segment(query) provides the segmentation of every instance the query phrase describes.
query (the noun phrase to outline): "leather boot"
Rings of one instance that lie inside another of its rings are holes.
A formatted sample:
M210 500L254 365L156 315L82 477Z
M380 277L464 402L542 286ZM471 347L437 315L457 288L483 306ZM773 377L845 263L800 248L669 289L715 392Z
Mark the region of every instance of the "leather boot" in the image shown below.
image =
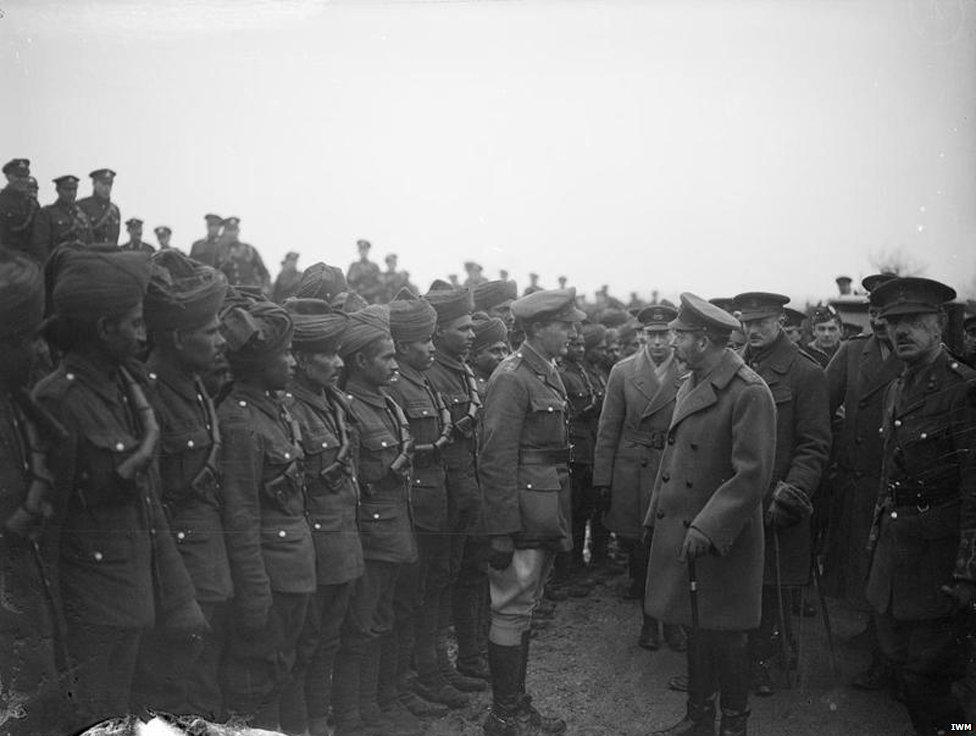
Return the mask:
M565 721L559 718L543 716L539 711L532 706L532 698L526 691L527 666L531 639L530 632L523 632L521 647L521 665L518 686L521 697L519 708L520 713L527 717L530 723L537 728L541 734L561 734L565 732L567 725Z
M456 680L457 673L464 670L477 671L484 668L481 650L483 618L481 610L484 606L487 598L487 579L466 580L464 584L456 585L452 593L452 615L457 643L457 670L452 666L445 674L452 686L465 692L487 690L486 678L475 678L477 685L471 683L472 677L461 675L465 680ZM438 656L442 663L447 661L445 644L438 640ZM444 658L440 657L442 645L444 649Z
M533 725L528 717L520 712L521 696L522 696L520 683L523 676L523 646L502 646L489 641L488 648L489 665L491 672L492 704L483 727L486 736L538 736L539 729Z
M446 683L462 693L473 692L487 691L488 685L484 680L463 675L451 664L447 651L448 647L446 637L438 637L436 650L439 670Z
M643 617L643 622L637 646L654 652L660 648L660 644L658 620L645 614Z
M721 717L720 736L747 736L747 721L750 714L750 710L738 710L728 709L723 707Z
M771 674L769 662L765 660L758 660L753 664L752 671L752 681L754 692L758 697L769 697L776 693Z
M689 698L687 704L685 718L668 728L651 732L650 736L715 736L715 697L713 696L698 704Z

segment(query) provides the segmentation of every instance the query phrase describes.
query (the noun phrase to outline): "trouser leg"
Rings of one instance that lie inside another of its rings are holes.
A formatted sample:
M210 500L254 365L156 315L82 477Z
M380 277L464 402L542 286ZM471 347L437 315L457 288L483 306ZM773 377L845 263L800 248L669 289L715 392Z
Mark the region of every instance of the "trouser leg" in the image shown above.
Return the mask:
M69 618L67 622L67 639L68 653L73 666L72 690L80 721L86 724L92 724L106 719L124 716L130 712L131 689L143 630L92 624L73 620Z

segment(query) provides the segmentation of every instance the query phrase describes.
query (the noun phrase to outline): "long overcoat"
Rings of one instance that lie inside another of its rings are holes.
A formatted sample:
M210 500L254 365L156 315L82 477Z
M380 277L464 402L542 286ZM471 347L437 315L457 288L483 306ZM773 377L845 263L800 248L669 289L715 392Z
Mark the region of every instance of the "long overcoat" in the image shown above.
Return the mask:
M752 356L748 348L743 349L744 359L765 381L769 387L776 405L776 452L773 472L763 505L768 508L776 484L781 480L798 488L812 498L820 485L821 476L829 460L831 436L826 377L816 361L795 347L782 333L769 349L758 356ZM808 519L792 526L774 531L767 530L764 581L765 585L806 585L811 577L812 529Z
M661 380L657 376L654 364L645 351L641 351L617 363L611 370L597 433L593 477L593 486L611 488L611 506L604 523L611 531L624 538L635 539L640 537L674 408L675 398L681 383L676 362L672 357Z
M826 546L825 583L829 595L844 599L857 608L868 610L864 592L870 562L866 546L879 490L883 452L880 432L885 388L900 374L903 363L892 351L883 356L880 340L873 336L857 336L843 343L826 369L831 413L843 406L843 420L834 444L835 473L831 481L831 503Z
M762 500L773 468L775 445L775 409L771 394L764 381L733 352L727 350L714 370L695 384L690 377L680 387L645 525L653 528L644 612L667 623L691 626L688 567L677 555L691 525L711 539L714 551L697 560L700 623L703 628L742 631L760 625L764 539Z

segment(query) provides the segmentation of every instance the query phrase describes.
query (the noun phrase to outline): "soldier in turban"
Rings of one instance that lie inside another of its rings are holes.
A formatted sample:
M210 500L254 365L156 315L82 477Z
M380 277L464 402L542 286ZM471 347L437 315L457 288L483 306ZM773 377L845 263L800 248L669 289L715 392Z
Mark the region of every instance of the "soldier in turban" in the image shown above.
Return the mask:
M62 422L69 436L60 444L55 471L56 492L64 504L60 544L59 570L76 699L81 718L88 722L128 714L133 674L141 639L151 627L187 632L206 628L191 582L172 538L160 502L156 460L160 430L134 360L144 344L143 301L150 275L148 256L139 252L66 251L54 271L53 315L47 324L47 336L65 354L56 372L39 383L34 393L39 403Z
M38 265L14 251L0 248L0 445L5 451L0 453L0 574L8 601L0 610L0 645L4 654L0 661L0 679L8 693L25 698L31 704L22 718L11 718L5 725L12 735L65 732L58 719L65 715L57 670L65 667L61 653L64 642L56 625L59 615L48 587L56 564L56 531L49 525L54 509L46 455L62 438L58 424L31 399L26 389L44 305L43 279Z
M224 677L224 698L228 713L244 719L253 727L276 730L280 722L282 693L296 656L297 641L306 618L309 601L316 588L314 547L306 515L300 436L295 424L275 393L287 389L296 365L291 353L293 321L286 309L252 293L240 292L229 300L221 315L221 329L227 342L227 355L235 381L219 408L221 499L226 510L224 526L234 591Z
M504 321L497 317L490 317L484 313L478 312L473 315L473 329L474 337L469 354L468 363L471 368L476 380L479 395L483 401L487 388L488 381L492 373L499 363L512 352L508 340L508 328Z
M228 600L232 597L233 587L224 539L219 490L219 454L221 446L216 410L200 376L211 370L225 346L218 316L228 286L223 274L172 249L159 251L151 260L154 268L142 309L153 347L148 359L149 396L160 427L160 460L161 498L173 538L193 583L196 598L212 630L201 642L152 632L142 642L135 687L143 701L172 714L198 714L214 720L220 713L222 701L218 678Z

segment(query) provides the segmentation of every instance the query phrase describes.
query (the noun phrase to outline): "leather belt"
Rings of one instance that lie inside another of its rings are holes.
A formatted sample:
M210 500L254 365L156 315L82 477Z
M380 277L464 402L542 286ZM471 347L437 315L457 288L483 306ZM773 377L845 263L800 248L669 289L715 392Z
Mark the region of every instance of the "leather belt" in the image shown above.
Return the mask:
M567 447L565 448L543 449L525 449L520 452L520 463L526 465L531 465L536 464L540 465L565 464L571 462L571 448Z

